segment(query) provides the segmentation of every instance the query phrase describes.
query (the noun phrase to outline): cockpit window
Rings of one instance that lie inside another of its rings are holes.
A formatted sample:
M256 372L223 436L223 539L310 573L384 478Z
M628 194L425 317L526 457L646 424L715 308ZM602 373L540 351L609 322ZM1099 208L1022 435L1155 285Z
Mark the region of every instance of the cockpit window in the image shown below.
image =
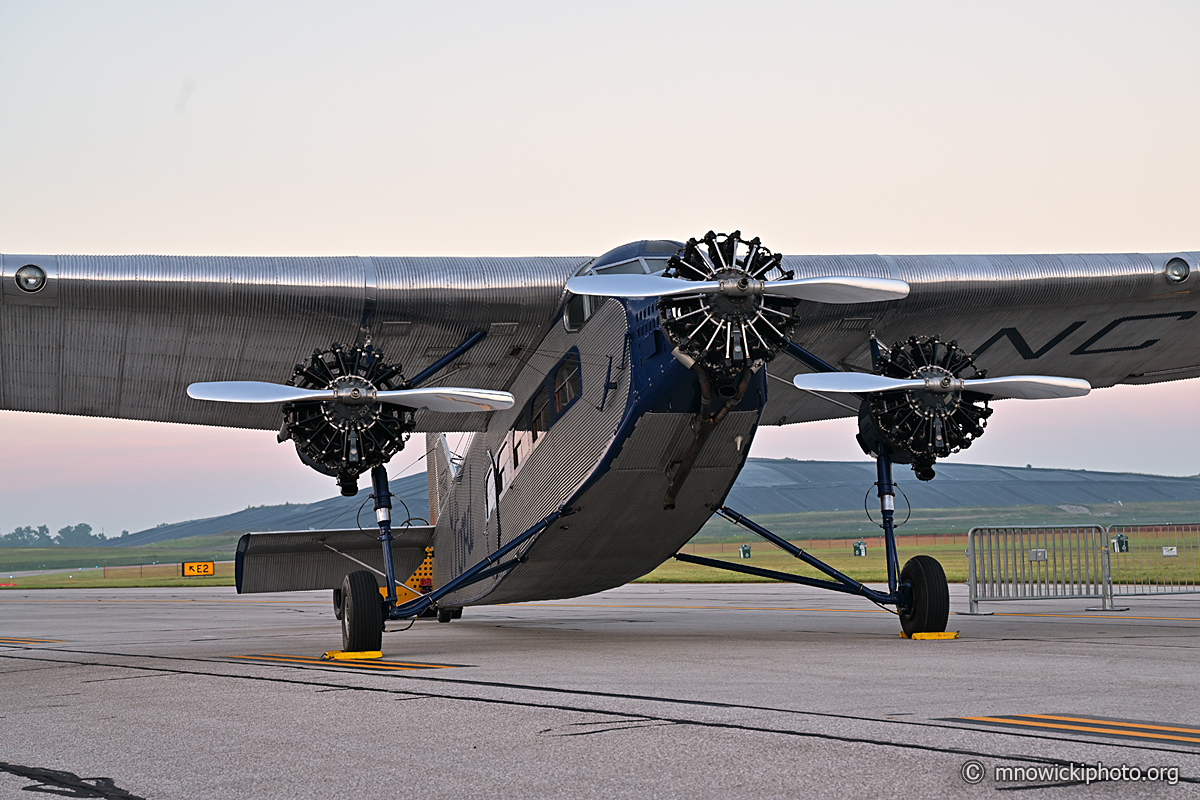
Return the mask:
M572 295L568 300L565 306L563 319L566 329L571 332L578 331L596 311L601 303L605 298L585 295Z
M668 260L684 247L682 243L668 240L643 240L619 246L590 261L579 270L578 275L613 274L658 274L666 270ZM578 331L596 311L605 298L570 296L564 308L563 319L565 328L571 332Z
M619 263L596 268L594 272L600 274L645 274L645 270L642 259L631 259L631 260Z

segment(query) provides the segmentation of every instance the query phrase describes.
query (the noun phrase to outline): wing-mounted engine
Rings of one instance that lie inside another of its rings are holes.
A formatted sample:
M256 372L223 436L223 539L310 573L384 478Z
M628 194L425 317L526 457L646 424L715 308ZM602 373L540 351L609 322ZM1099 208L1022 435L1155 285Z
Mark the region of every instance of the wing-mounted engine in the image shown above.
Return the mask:
M740 230L727 235L710 231L701 240L689 239L683 249L670 259L663 277L704 283L705 289L715 283L716 291L697 288L697 293L664 296L659 300L660 326L675 347L694 361L702 363L715 378L733 378L748 366L769 361L788 343L795 324L799 298L771 292L771 282L794 279L794 272L782 269L782 257L762 245L758 237L743 242Z
M415 426L413 409L377 401L378 392L402 388L405 383L400 364L388 364L369 344L345 350L335 342L330 349L314 351L307 365L296 364L290 384L300 388L332 392L331 398L295 401L283 404L284 421L279 436L280 443L291 438L301 460L312 469L335 478L344 495L356 494L358 476L387 461L404 447L410 433Z
M923 382L923 387L867 394L860 407L858 441L864 452L875 457L887 446L895 463L911 464L917 479L930 481L935 475L933 468L935 461L967 448L983 433L993 409L989 408L987 395L964 390L964 380L987 378L986 374L977 368L972 357L958 346L956 341L943 344L937 336L912 337L906 342L896 342L890 350L882 348L874 368L875 374L896 379Z
M368 344L346 349L334 343L330 349L314 351L308 365L296 365L289 385L246 380L192 383L187 389L189 397L198 400L233 403L282 404L283 421L278 441L293 440L301 460L316 471L335 477L343 495L356 495L358 475L383 465L402 448L415 425L414 414L419 408L445 413L471 413L509 409L515 401L509 392L473 388L445 387L420 388L412 384L427 380L464 349L483 337L478 333L410 381L404 378L400 363L390 364Z
M872 337L871 346L874 369L873 373L841 372L795 346L811 366L824 368L828 371L796 375L792 384L804 391L816 393L848 393L860 397L858 443L868 455L890 462L911 464L917 477L925 482L934 478L934 461L966 448L983 433L992 411L988 404L991 399L1048 399L1085 396L1092 389L1086 380L1054 376L1022 375L989 378L975 366L974 359L954 342L944 343L937 337L912 337L888 350Z

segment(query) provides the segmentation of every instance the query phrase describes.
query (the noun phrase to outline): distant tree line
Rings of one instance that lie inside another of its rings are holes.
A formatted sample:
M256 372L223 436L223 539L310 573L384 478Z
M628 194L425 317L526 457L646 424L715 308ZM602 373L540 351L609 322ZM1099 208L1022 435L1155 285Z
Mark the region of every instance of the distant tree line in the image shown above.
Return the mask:
M43 525L34 528L30 526L19 527L7 534L0 536L0 547L50 547L54 546L75 547L93 546L105 543L107 539L103 533L92 533L92 527L84 522L77 525L63 527L52 537L47 526ZM122 531L122 537L127 536L129 531Z

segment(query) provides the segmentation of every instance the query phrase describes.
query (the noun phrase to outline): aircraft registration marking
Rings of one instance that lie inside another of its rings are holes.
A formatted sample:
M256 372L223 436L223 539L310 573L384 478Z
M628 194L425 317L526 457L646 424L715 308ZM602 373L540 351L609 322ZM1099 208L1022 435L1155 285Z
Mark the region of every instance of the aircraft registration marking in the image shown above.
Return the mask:
M315 657L268 653L232 657L238 659L305 666L313 666L355 669L373 671L408 671L426 669L440 669L453 668L463 666L454 664L436 664L382 661L377 659L367 660L334 660Z
M1109 720L1101 718L1036 714L1021 715L964 717L953 721L980 722L997 726L1021 728L1035 728L1053 731L1089 733L1119 738L1160 740L1200 745L1200 729L1121 720Z

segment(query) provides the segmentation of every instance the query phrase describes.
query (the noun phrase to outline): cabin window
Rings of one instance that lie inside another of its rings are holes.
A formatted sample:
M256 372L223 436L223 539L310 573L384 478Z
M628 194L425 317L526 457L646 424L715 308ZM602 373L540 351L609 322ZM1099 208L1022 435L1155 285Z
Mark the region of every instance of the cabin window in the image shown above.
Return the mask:
M539 433L547 431L547 408L549 404L549 395L544 385L536 394L531 405L531 422L530 429L532 433L532 438L536 443Z
M485 480L485 494L486 498L485 523L490 520L498 504L498 494L497 475L493 467L489 466ZM491 460L491 453L488 452L489 460Z
M556 370L554 379L556 412L561 414L574 398L578 397L581 393L580 363L577 355L573 354L567 357Z

